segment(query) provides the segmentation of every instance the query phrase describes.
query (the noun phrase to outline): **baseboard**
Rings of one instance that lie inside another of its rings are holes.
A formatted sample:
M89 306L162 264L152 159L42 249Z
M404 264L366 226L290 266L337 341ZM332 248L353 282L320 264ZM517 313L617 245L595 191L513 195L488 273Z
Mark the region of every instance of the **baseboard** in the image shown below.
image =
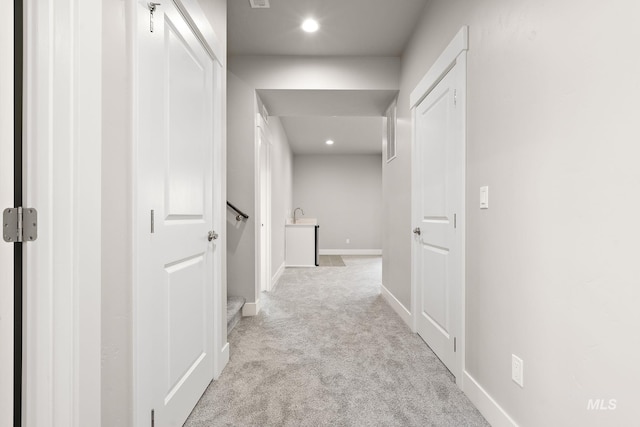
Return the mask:
M260 309L260 301L258 300L254 303L245 303L242 310L242 316L246 317L249 316L255 316L259 313Z
M219 359L217 371L214 375L214 379L217 380L228 363L230 359L229 343L227 342L223 347L221 351L219 356L220 360Z
M390 292L385 286L381 284L381 291L382 295L385 300L394 310L399 316L407 325L411 330L412 319L411 312Z
M463 390L470 400L476 407L489 423L492 427L517 427L517 424L507 413L478 383L474 378L465 371L464 375Z
M320 255L334 255L357 256L371 256L382 255L382 249L320 249L319 252Z
M283 262L278 269L274 275L271 281L271 291L275 290L279 280L283 273L285 269L285 263L283 260Z

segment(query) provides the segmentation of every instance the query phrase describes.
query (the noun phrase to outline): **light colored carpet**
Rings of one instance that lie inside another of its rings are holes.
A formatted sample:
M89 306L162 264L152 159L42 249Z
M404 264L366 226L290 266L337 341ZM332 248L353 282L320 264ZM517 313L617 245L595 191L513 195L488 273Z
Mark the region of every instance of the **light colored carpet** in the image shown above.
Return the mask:
M319 267L346 267L344 261L340 255L319 255Z
M420 338L411 332L380 295L381 262L379 257L344 257L346 268L301 268L285 270L275 291L269 294L261 294L263 309L258 316L242 319L229 336L231 359L220 378L212 383L186 423L187 427L214 426L487 426L486 421L457 387L452 376Z

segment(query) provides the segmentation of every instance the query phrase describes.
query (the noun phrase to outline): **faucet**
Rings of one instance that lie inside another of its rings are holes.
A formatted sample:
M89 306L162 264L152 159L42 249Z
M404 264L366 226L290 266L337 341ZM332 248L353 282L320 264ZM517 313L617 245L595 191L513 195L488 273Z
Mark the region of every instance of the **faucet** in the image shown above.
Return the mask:
M293 219L293 224L296 224L296 213L299 209L301 211L302 215L305 215L303 209L299 207L294 210Z

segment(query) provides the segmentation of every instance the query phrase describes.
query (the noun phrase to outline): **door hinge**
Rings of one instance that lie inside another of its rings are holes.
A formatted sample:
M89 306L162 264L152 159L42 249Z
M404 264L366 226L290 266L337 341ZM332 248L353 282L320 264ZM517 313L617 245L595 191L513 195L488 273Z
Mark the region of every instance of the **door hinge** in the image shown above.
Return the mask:
M26 208L19 207L15 208L8 208L3 211L3 240L10 243L19 243L25 241L35 241L37 238L37 211L33 208Z
M457 350L457 341L455 336L454 339L454 354Z
M151 411L151 427L155 427L155 414L153 408Z
M454 213L454 229L457 228L457 214Z
M458 105L457 104L457 90L454 90L454 106Z

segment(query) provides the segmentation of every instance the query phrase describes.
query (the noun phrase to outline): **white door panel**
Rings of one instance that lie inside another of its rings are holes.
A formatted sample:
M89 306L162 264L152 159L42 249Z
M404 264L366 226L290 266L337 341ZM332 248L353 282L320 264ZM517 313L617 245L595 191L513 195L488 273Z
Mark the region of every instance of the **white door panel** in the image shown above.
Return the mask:
M414 220L421 233L414 238L417 288L418 308L416 330L454 375L459 375L454 341L459 333L461 325L460 298L462 282L461 234L457 227L456 221L462 210L463 186L461 173L463 134L460 130L462 112L456 107L455 90L457 70L454 66L416 108L415 116L416 172L418 186L414 203Z
M173 2L163 2L154 12L154 31L141 35L139 50L139 70L141 78L139 95L140 123L138 162L138 218L139 222L138 281L138 380L139 384L137 421L142 425L148 424L153 410L155 427L182 425L212 379L214 371L213 262L216 241L210 242L207 237L213 223L214 62Z

